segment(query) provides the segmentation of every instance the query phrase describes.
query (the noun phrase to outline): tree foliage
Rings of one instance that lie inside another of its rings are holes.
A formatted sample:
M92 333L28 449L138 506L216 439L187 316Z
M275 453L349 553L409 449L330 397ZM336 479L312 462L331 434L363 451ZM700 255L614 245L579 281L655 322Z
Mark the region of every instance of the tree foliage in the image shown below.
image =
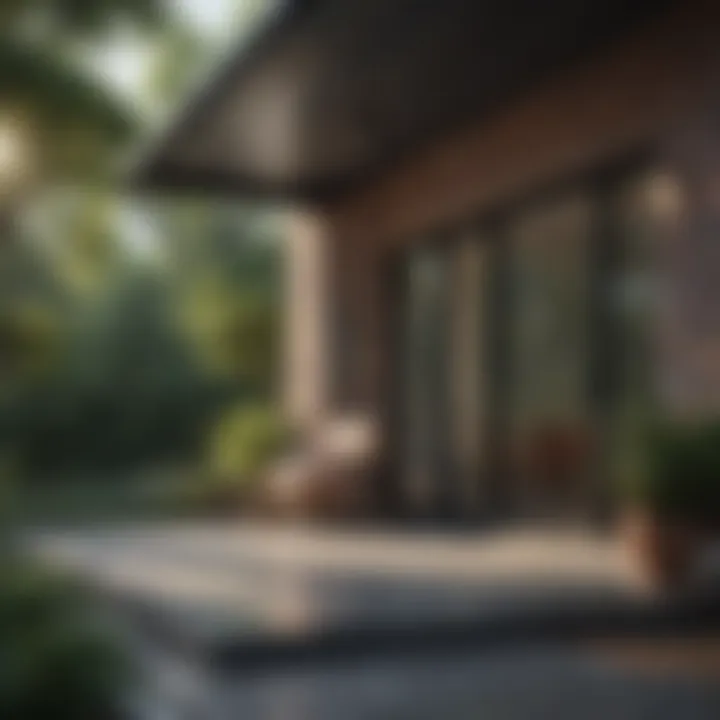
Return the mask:
M59 192L48 192L53 202L32 201L33 208L44 221L15 233L14 242L0 246L0 457L10 448L13 461L28 476L55 481L68 477L107 478L150 465L194 461L206 450L208 430L229 404L269 401L274 387L277 350L279 265L275 230L263 209L212 206L199 202L145 208L153 226L138 234L142 207L131 210L136 222L128 224L126 203L106 188L96 185L70 200ZM45 178L85 177L90 166L132 134L132 118L105 86L98 73L74 62L73 45L105 35L120 18L153 29L160 18L158 2L134 0L9 0L0 7L0 82L8 91L8 110L24 120L33 133ZM202 49L185 27L162 27L157 34L158 57L166 67L157 69L154 93L173 97Z
M60 256L31 254L34 261L23 275L28 313L21 313L15 298L5 324L0 312L0 357L16 365L5 365L0 396L0 442L11 445L20 468L26 475L53 480L65 477L110 477L150 465L198 461L207 445L206 436L214 420L227 404L270 401L273 394L277 353L279 265L277 244L259 235L239 216L232 233L225 222L222 238L212 212L184 238L169 233L172 222L157 232L168 241L162 259L127 256L104 223L113 223L113 216L102 213L73 224L72 243L59 242ZM100 252L101 262L93 265L100 281L83 286L82 292L59 271L67 263L66 252L75 257L74 247L89 248L91 258ZM34 315L33 299L37 307L55 310L51 316ZM98 234L105 239L99 250L94 245ZM20 255L22 244L6 248ZM103 249L106 241L116 250ZM10 268L7 257L0 267Z
M122 717L123 696L127 691L131 676L129 660L108 633L100 630L88 599L78 588L43 570L3 558L2 567L3 581L0 587L0 635L4 641L0 645L0 716L14 720L42 720L53 717L71 720L96 720Z
M157 26L161 18L161 3L154 0L4 0L0 12L0 86L3 92L0 120L26 123L32 130L31 141L35 144L43 178L65 176L96 169L104 150L130 138L135 126L131 112L108 90L106 85L88 65L79 62L74 51L78 44L102 33L109 33L121 22L130 22L143 27Z

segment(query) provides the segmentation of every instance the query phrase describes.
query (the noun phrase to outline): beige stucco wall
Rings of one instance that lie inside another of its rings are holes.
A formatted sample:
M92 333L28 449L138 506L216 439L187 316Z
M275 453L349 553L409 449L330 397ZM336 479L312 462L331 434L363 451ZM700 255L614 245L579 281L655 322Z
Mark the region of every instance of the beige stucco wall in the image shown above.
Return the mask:
M689 2L651 25L575 66L565 68L486 119L449 136L413 156L366 189L336 206L319 209L299 220L288 245L289 261L287 402L300 416L349 408L380 412L388 392L388 359L392 328L390 308L383 275L390 253L444 223L487 210L548 183L591 168L639 149L650 149L660 166L665 165L688 185L689 202L709 220L720 215L720 145L711 118L715 112L717 52L720 21L719 2ZM675 247L685 248L685 258L703 240L694 220L678 226ZM714 361L720 407L720 348L717 344L713 362L705 357L706 370L694 380L695 394ZM673 267L678 252L667 254L669 287L688 282ZM713 342L706 326L695 339L708 349ZM683 366L681 348L675 348L674 373ZM714 188L711 200L697 187Z

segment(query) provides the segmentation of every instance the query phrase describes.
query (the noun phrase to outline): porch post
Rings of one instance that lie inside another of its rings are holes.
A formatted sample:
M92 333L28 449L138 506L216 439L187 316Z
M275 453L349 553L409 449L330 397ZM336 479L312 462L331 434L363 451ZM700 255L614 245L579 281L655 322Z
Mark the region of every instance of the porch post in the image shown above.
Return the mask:
M283 382L282 392L284 409L288 419L302 430L310 431L318 426L329 412L331 381L331 327L332 287L330 253L331 238L325 218L320 213L294 212L289 218L285 247Z

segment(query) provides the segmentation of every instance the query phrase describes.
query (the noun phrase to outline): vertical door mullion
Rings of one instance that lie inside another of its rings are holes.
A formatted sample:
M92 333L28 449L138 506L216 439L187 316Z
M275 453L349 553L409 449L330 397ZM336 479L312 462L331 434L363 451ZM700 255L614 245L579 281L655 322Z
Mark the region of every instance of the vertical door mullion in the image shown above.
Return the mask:
M494 513L502 512L507 509L510 501L508 494L510 388L512 375L512 336L510 332L512 313L511 267L511 248L505 225L500 218L495 218L489 226L487 246L488 258L486 314L484 319L485 327L481 334L485 346L484 350L486 373L480 382L486 386L485 418L485 436L483 441L487 450L483 483L489 509Z
M429 374L430 418L429 424L432 441L432 461L431 472L433 488L432 515L443 517L452 512L454 483L451 477L450 447L451 443L450 428L450 376L449 349L451 345L451 318L452 306L450 294L451 251L452 245L448 243L439 243L431 249L431 261L434 265L435 280L429 304L431 314L429 352L431 353Z
M409 336L408 317L410 300L409 265L407 252L388 261L384 290L389 314L386 339L388 344L389 371L385 397L385 420L388 430L388 443L382 468L377 479L377 494L380 511L392 516L403 514L406 509L407 499L403 480L406 469L406 448L409 429L408 406L407 367Z

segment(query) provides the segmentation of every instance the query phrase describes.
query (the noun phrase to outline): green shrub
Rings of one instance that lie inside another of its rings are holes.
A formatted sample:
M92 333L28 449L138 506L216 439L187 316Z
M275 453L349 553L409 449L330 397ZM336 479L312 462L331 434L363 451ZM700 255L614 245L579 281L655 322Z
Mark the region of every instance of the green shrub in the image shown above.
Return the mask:
M222 488L231 488L241 492L252 488L267 465L283 451L289 439L288 430L274 410L266 406L240 406L227 413L213 429L210 440L208 459L208 469L211 486Z
M49 717L67 720L110 720L121 716L122 695L129 679L129 664L117 646L93 619L94 615L83 592L65 580L33 567L7 561L2 568L3 582L0 591L0 716L17 720L44 720Z
M0 472L0 535L8 527L14 515L15 507L14 487L10 480Z
M697 522L716 524L720 513L720 422L679 422L656 425L648 431L645 446L645 467L626 488L626 494L631 501L652 509L665 516L682 518Z

